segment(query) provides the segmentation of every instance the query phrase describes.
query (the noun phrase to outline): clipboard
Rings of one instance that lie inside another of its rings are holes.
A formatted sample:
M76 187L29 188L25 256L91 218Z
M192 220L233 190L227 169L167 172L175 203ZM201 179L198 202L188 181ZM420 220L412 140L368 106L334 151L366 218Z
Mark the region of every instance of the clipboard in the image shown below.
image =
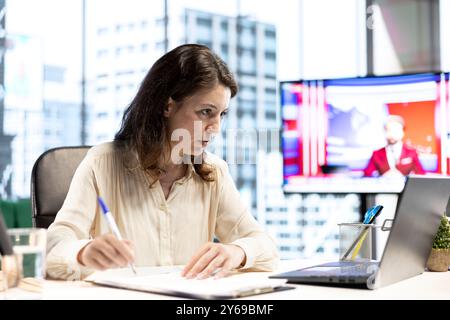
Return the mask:
M161 267L142 267L137 269L137 276L133 275L129 269L112 269L101 272L97 272L85 279L86 281L103 286L165 295L191 299L232 299L293 289L296 287L286 285L287 279L270 279L267 277L262 277L260 272L257 277L252 277L251 274L238 272L227 277L219 279L208 278L203 280L187 279L180 276L181 268Z

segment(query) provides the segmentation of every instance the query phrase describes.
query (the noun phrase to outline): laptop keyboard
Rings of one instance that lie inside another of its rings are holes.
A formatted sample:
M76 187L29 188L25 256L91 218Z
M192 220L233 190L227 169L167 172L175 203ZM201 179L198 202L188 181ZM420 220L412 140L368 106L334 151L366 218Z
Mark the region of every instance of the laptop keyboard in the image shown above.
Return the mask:
M337 263L332 263L315 266L303 269L297 271L301 276L312 277L329 277L333 276L344 277L368 277L376 271L378 267L378 262L366 262L362 263L346 262L339 262Z

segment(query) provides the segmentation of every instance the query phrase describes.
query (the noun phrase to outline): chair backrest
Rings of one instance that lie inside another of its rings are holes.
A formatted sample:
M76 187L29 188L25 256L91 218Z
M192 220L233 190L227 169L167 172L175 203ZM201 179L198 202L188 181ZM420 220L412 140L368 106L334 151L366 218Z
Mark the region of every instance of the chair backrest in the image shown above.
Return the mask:
M31 185L31 198L33 222L33 227L43 228L47 228L54 220L57 213L62 206L66 196L75 171L89 149L89 146L77 146L75 147L62 147L51 149L43 153L36 161L32 170Z

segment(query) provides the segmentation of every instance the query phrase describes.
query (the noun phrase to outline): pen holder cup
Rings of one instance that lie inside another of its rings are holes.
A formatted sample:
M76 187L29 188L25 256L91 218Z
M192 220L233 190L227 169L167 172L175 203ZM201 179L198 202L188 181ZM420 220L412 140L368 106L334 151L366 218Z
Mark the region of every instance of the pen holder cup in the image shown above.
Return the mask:
M13 248L13 255L1 256L0 288L0 292L4 291L4 298L9 299L15 299L15 297L22 299L39 299L42 292L44 278L46 271L45 265L47 233L45 229L33 228L23 228L19 229L9 229L8 232Z
M389 231L391 227L387 225L393 221L387 218L383 223L383 225L356 223L342 223L338 224L339 228L339 252L341 261L364 261L375 260L375 253L373 244L374 242L374 233L381 231Z

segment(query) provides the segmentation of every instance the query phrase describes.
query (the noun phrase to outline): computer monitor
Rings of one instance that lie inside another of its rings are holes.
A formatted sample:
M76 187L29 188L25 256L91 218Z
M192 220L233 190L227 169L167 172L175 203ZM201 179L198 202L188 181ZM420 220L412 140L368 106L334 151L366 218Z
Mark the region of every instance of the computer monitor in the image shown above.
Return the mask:
M285 192L356 192L361 193L400 192L404 186L404 178L390 179L381 176L375 177L363 177L363 173L374 151L382 148L386 145L385 124L389 115L399 115L405 120L405 136L402 143L416 149L420 163L426 174L450 174L449 166L450 144L450 108L449 98L450 86L448 73L423 73L405 75L364 77L337 79L289 81L280 83L282 126L282 143L284 186Z

